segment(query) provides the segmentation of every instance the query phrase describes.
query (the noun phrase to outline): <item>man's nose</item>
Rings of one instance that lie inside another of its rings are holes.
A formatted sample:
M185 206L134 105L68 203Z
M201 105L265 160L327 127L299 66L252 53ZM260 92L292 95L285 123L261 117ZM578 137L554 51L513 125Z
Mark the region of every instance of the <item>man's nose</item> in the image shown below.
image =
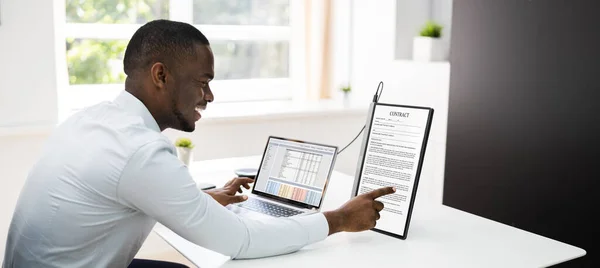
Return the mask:
M204 91L204 100L210 103L214 101L214 96L210 88L210 86L207 86Z

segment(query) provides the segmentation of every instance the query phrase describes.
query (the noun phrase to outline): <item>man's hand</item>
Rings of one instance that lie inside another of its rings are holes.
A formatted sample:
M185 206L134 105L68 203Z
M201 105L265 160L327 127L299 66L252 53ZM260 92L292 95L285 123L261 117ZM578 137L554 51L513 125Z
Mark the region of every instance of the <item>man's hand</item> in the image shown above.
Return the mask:
M250 178L234 178L224 185L224 187L216 189L206 190L204 192L210 195L218 202L222 205L226 206L230 204L242 202L247 200L247 196L243 195L237 195L236 197L236 192L242 193L241 187L248 189L250 189L250 184L254 182L254 180Z
M380 197L395 192L395 188L391 187L385 187L354 197L336 210L332 211L326 212L324 214L329 224L329 235L342 231L351 232L357 232L371 229L376 226L376 222L380 217L379 213L384 207L384 203L374 200Z

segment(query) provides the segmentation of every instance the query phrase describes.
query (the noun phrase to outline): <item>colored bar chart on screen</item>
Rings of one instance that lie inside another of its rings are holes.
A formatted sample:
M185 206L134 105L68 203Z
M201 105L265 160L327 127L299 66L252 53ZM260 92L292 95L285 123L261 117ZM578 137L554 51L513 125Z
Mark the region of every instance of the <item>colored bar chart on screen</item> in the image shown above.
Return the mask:
M266 187L266 192L270 194L293 200L300 202L306 203L312 205L318 205L321 198L321 193L305 189L295 186L278 182L277 181L269 180Z

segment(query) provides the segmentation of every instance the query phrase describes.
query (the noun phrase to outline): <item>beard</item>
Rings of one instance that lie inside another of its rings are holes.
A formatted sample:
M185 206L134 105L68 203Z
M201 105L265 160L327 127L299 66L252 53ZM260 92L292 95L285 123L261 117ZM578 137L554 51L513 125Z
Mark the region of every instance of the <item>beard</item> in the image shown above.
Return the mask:
M172 112L179 124L179 130L186 132L193 132L195 129L195 125L194 123L190 123L190 121L186 120L184 115L183 114L177 107L175 98L172 98L172 106Z

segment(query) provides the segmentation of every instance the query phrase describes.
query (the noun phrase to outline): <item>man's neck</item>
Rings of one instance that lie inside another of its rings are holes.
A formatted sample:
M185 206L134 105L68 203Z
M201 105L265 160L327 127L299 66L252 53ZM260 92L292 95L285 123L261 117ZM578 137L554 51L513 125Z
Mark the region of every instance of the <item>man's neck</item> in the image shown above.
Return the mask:
M167 124L165 124L165 120L162 120L161 113L158 111L162 111L158 107L158 106L154 104L153 99L147 94L145 90L141 89L144 87L132 85L131 83L126 83L125 90L139 100L148 110L158 125L161 132L168 128Z

